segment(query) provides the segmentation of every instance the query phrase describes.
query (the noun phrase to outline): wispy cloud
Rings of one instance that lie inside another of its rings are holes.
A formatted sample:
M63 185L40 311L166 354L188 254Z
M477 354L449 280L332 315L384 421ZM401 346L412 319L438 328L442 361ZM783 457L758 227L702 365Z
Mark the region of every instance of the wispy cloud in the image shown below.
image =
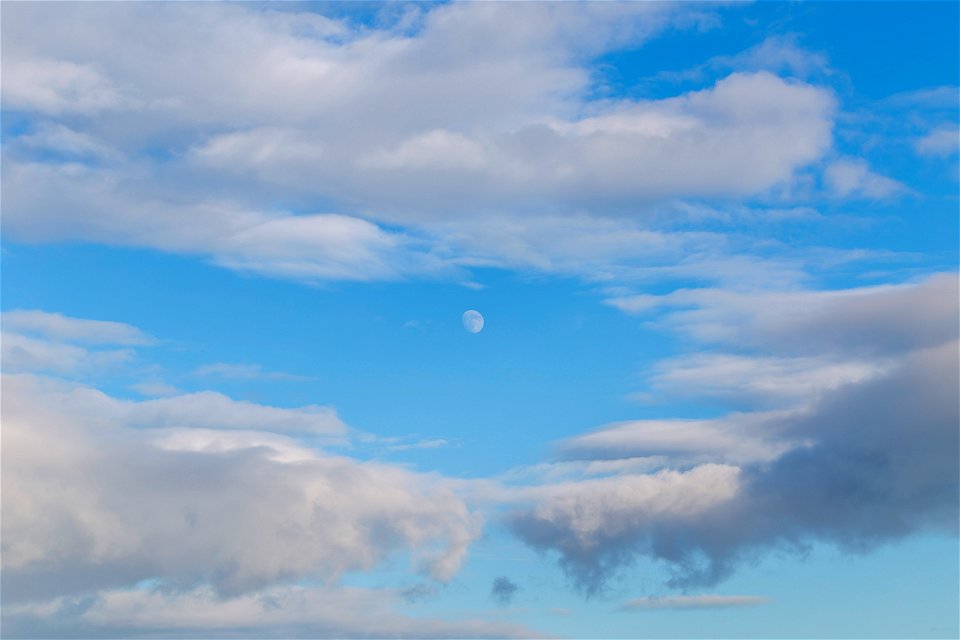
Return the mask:
M87 375L118 368L133 361L135 357L134 347L154 344L155 340L137 328L124 323L75 318L38 310L15 310L3 312L0 318L2 328L2 370L10 372L44 371L70 375L83 374Z
M751 607L769 603L769 598L758 596L703 594L705 595L691 595L652 597L643 597L630 600L622 604L620 608L623 611L677 609L687 610L692 609L706 609Z
M401 614L402 594L396 590L325 587L297 587L277 586L226 598L206 586L183 591L151 590L107 590L85 606L78 606L69 598L59 598L37 604L4 604L4 627L10 633L46 636L69 622L79 637L104 638L137 636L163 630L164 635L176 637L196 637L211 634L268 634L274 629L282 627L284 635L295 637L432 638L536 638L542 636L533 630L518 624L485 620L478 618L454 621Z
M87 344L138 346L152 344L155 340L134 326L119 322L85 319L69 317L62 314L35 310L15 310L3 312L0 316L0 322L5 330L18 332L23 334L40 336L46 339Z
M857 197L871 199L882 199L889 198L907 193L905 185L893 179L878 174L870 170L866 162L860 159L848 159L844 158L831 163L824 172L824 178L827 185L834 194L841 197Z
M932 130L915 141L914 146L917 153L924 156L949 157L957 154L960 149L960 128L955 124L950 125L943 125Z
M253 380L304 381L314 379L308 376L301 376L284 372L264 370L260 365L252 364L241 364L213 363L200 366L192 371L190 375L218 377L230 379Z

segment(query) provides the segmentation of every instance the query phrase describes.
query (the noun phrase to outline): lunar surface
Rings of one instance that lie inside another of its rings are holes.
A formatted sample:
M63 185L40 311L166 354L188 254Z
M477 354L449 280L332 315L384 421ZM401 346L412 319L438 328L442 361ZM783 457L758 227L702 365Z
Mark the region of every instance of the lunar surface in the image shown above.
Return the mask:
M469 332L474 334L478 333L483 329L484 321L482 314L475 310L468 310L462 314L462 322L465 329Z

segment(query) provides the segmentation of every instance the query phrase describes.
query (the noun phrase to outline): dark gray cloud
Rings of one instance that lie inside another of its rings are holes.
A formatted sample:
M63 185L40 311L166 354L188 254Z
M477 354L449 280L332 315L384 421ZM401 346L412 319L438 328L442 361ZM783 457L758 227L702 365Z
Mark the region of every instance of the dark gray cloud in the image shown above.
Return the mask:
M491 589L491 597L501 606L506 606L510 604L520 587L505 576L501 576L494 579Z
M413 603L425 600L436 595L438 590L436 586L426 583L418 583L407 588L403 589L400 593L404 600Z
M743 465L733 479L734 489L692 509L678 497L665 506L636 499L636 480L629 476L608 479L603 486L585 483L561 485L537 504L508 514L509 527L531 547L558 552L561 565L577 585L589 594L602 588L606 580L641 555L663 560L673 568L672 586L711 585L728 576L739 560L772 547L801 547L813 541L827 541L849 550L862 550L921 531L958 532L958 387L958 343L950 342L938 347L913 352L888 374L831 391L807 409L775 418L771 428L788 437L807 441L771 461ZM692 484L684 487L684 495L695 495L695 488L718 482L714 476L698 480L691 475L706 464L685 474Z

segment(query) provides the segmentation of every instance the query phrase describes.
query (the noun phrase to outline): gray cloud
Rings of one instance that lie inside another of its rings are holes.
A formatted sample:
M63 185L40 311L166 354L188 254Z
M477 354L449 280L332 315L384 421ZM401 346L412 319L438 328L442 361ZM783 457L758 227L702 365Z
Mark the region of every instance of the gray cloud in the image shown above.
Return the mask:
M31 397L41 394L58 409L81 420L110 422L139 428L172 429L183 427L198 429L271 431L337 438L346 436L348 429L332 407L315 405L292 408L277 407L233 399L218 392L204 391L140 401L131 401L115 398L86 385L53 379L24 375L5 377L5 386L11 390L11 405L19 407L18 394L24 394Z
M132 345L145 345L153 343L154 339L144 333L140 329L124 323L74 318L57 313L53 313L36 310L13 310L0 313L0 322L5 330L30 335L38 335L44 338L64 342L77 342L87 344Z
M88 374L92 372L112 368L132 361L135 355L132 349L115 349L89 348L85 346L29 337L18 333L2 332L0 339L0 356L4 372L27 372L42 371L63 374Z
M704 343L763 349L766 355L776 354L806 356L825 353L834 356L877 356L902 354L913 349L935 346L957 336L956 318L960 307L960 290L956 273L933 274L918 282L840 290L804 290L788 291L766 290L684 289L662 296L641 295L612 298L608 302L626 312L642 314L658 310L668 310L664 325Z
M228 268L299 280L379 280L418 276L464 278L463 268L482 264L607 276L625 261L669 263L692 250L693 238L653 232L644 223L653 205L673 198L753 195L783 186L829 151L835 106L830 90L760 72L734 72L710 87L660 100L597 100L590 97L589 58L615 47L640 44L666 29L698 27L710 11L686 4L441 5L419 14L412 32L397 27L361 28L312 13L265 11L244 6L78 6L54 12L42 6L17 7L5 13L3 104L37 114L37 129L4 141L5 236L23 242L91 241L199 255ZM170 156L159 164L145 152L168 140ZM127 53L122 60L102 48L105 41ZM275 210L278 199L302 214Z
M652 511L633 488L650 476L618 476L599 483L584 482L558 486L534 507L514 510L508 517L508 524L519 537L534 547L555 550L574 581L589 593L601 589L607 577L629 565L632 558L644 555L667 561L674 569L673 585L711 585L729 575L737 561L755 551L774 546L794 547L819 539L851 549L865 549L924 530L956 533L958 493L958 369L957 342L909 355L900 366L887 375L831 391L809 409L773 422L771 429L811 443L791 449L771 462L744 465L723 473L728 489L717 495L715 475L697 478L693 474L709 465L696 467L684 476L689 479L677 504L689 507L691 500L700 500L696 509L673 507Z
M848 359L831 356L799 357L770 357L733 354L699 353L663 360L650 368L651 391L637 395L636 399L654 402L663 398L717 399L735 404L766 407L776 407L805 402L823 392L851 382L865 380L886 370L888 363L883 359Z
M456 621L422 617L410 617L398 612L403 594L394 590L321 587L274 587L235 597L224 598L207 587L200 587L184 592L173 592L160 589L107 590L94 597L60 598L37 604L5 604L3 611L4 634L11 637L56 638L97 638L162 637L181 638L214 637L349 638L528 638L541 637L537 632L521 625L468 618Z
M784 428L776 428L777 423L790 415L784 411L752 414L736 414L719 419L701 420L639 420L614 424L558 443L555 449L562 459L588 461L645 458L659 459L661 465L668 462L678 467L708 462L739 464L774 460L787 450L795 447L799 443L788 440Z
M137 328L124 323L82 319L36 310L13 310L4 312L0 317L2 336L0 343L3 371L8 372L46 371L61 374L81 374L90 375L100 370L115 369L134 360L135 354L133 347L153 344L155 340Z
M491 597L501 606L509 606L520 587L515 583L505 576L499 576L493 582L491 589Z
M163 414L182 428L138 429L128 413L111 410L119 402L97 391L26 376L3 377L4 448L17 454L3 457L3 604L130 586L148 578L175 590L209 584L221 595L233 596L306 577L334 582L344 571L372 569L392 553L408 553L415 567L440 581L452 577L479 527L478 517L437 477L418 474L396 467L323 454L282 436L263 432L188 428L196 413ZM267 413L260 428L270 428L271 411ZM203 424L217 421L215 412Z
M828 166L824 172L824 178L827 185L834 194L841 197L856 197L870 199L882 199L904 194L908 191L903 184L890 178L877 174L870 170L866 162L861 159L841 158Z
M538 549L555 551L573 581L589 594L603 588L607 578L629 566L636 557L645 556L665 561L672 571L671 586L712 585L728 576L740 560L774 547L798 548L817 540L860 551L919 532L932 531L956 535L958 518L958 435L960 392L956 276L944 273L916 284L837 292L747 295L720 291L676 295L704 306L669 317L670 323L703 339L734 345L763 347L801 360L823 352L882 364L867 374L813 389L785 410L731 414L720 419L695 421L635 421L615 425L559 443L560 454L584 464L592 460L649 460L656 473L625 471L603 478L542 485L507 516L508 526L524 541Z

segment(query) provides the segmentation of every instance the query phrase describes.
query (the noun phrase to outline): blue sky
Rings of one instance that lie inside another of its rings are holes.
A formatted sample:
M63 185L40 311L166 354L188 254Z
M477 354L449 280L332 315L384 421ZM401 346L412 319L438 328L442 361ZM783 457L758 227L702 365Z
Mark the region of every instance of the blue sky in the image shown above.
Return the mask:
M958 636L958 128L960 43L958 3L566 3L344 4L332 3L3 3L2 10L3 633L8 637L954 637ZM468 308L484 314L483 331L469 334L460 321Z

